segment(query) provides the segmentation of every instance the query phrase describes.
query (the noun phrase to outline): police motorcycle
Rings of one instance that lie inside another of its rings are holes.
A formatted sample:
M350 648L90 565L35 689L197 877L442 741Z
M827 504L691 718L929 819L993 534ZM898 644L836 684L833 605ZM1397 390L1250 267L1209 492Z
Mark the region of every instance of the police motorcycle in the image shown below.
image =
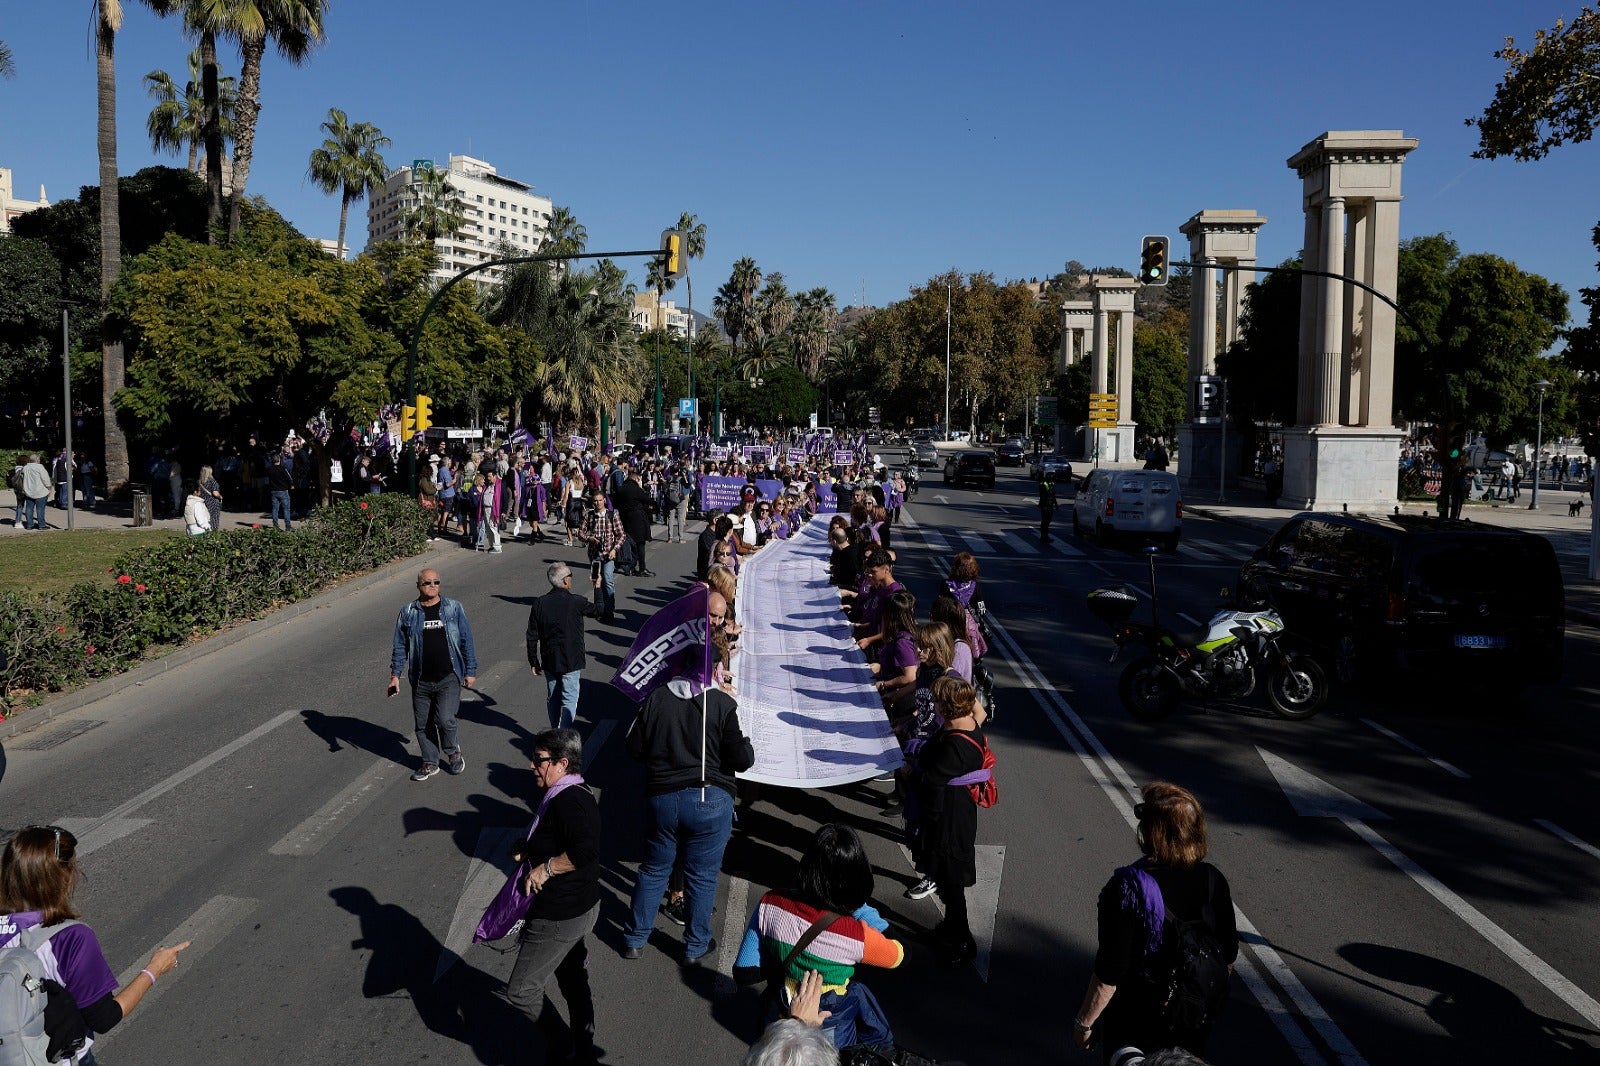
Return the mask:
M1117 691L1123 706L1137 719L1154 722L1171 714L1183 699L1247 699L1262 682L1273 713L1289 720L1306 720L1321 711L1331 690L1324 670L1312 655L1285 647L1286 633L1282 619L1272 608L1256 611L1220 610L1194 632L1179 634L1159 624L1154 548L1149 548L1151 616L1150 623L1129 621L1139 600L1128 585L1098 587L1088 594L1089 610L1112 628L1115 647L1108 661L1115 662L1129 645L1141 652L1122 670Z
M905 498L908 502L915 497L918 489L919 474L917 467L914 462L908 462L899 473L906 485Z

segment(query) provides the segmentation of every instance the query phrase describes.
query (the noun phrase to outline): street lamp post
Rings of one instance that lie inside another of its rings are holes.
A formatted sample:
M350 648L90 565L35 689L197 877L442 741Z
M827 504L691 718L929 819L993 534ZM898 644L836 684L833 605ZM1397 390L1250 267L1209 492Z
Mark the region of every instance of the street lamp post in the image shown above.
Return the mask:
M1538 412L1534 461L1534 482L1529 510L1539 510L1540 471L1542 444L1542 408L1546 391L1554 384L1547 380L1542 379L1535 382L1534 386L1538 392Z
M949 440L950 418L951 345L951 312L952 290L951 284L947 282L946 335L946 374L943 428L945 439Z

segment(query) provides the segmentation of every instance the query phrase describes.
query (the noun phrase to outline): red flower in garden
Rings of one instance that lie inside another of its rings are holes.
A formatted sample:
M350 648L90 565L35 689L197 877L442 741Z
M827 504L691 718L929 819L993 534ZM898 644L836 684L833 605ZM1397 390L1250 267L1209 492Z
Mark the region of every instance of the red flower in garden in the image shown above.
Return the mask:
M128 574L123 574L117 577L118 583L126 585L132 582L132 578Z
M365 501L359 504L361 510L367 510L369 506Z
M91 655L95 654L96 650L93 645L89 645L86 649L86 655Z
M261 527L259 523L253 523L251 527L253 529L260 529Z
M64 625L56 625L56 632L61 633L65 633L66 629Z
M147 591L147 586L141 583L135 586L136 591L142 593Z

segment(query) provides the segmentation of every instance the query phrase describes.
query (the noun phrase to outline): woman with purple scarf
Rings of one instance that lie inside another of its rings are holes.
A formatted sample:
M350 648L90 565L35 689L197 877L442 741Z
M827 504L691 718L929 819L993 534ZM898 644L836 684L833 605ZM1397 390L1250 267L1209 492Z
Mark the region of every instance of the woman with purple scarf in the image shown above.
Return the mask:
M1143 858L1115 871L1100 893L1098 905L1099 943L1091 978L1074 1023L1074 1041L1086 1050L1098 1042L1108 1063L1114 1050L1130 1045L1148 1051L1176 1046L1203 1057L1210 1019L1196 1027L1173 1026L1160 1007L1165 993L1156 989L1170 975L1171 964L1161 957L1169 938L1178 936L1179 923L1201 921L1209 930L1230 972L1239 947L1230 889L1224 876L1204 859L1207 849L1204 815L1196 796L1180 786L1159 781L1142 788L1143 801L1135 805L1136 839Z
M976 658L981 660L987 653L988 648L980 620L987 612L979 584L979 570L976 558L968 551L956 554L952 564L950 577L944 584L950 595L958 601L967 614L967 640Z

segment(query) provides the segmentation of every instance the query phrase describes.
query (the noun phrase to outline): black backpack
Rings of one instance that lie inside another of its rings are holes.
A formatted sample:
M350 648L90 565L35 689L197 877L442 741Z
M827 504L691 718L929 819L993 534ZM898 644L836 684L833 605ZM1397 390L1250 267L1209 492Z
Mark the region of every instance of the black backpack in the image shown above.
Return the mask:
M1208 898L1200 920L1180 921L1168 912L1163 926L1162 947L1149 961L1145 975L1155 994L1156 1004L1169 1030L1175 1033L1205 1032L1228 1001L1230 973L1220 945L1204 915L1210 911L1215 887L1215 872L1207 868Z

